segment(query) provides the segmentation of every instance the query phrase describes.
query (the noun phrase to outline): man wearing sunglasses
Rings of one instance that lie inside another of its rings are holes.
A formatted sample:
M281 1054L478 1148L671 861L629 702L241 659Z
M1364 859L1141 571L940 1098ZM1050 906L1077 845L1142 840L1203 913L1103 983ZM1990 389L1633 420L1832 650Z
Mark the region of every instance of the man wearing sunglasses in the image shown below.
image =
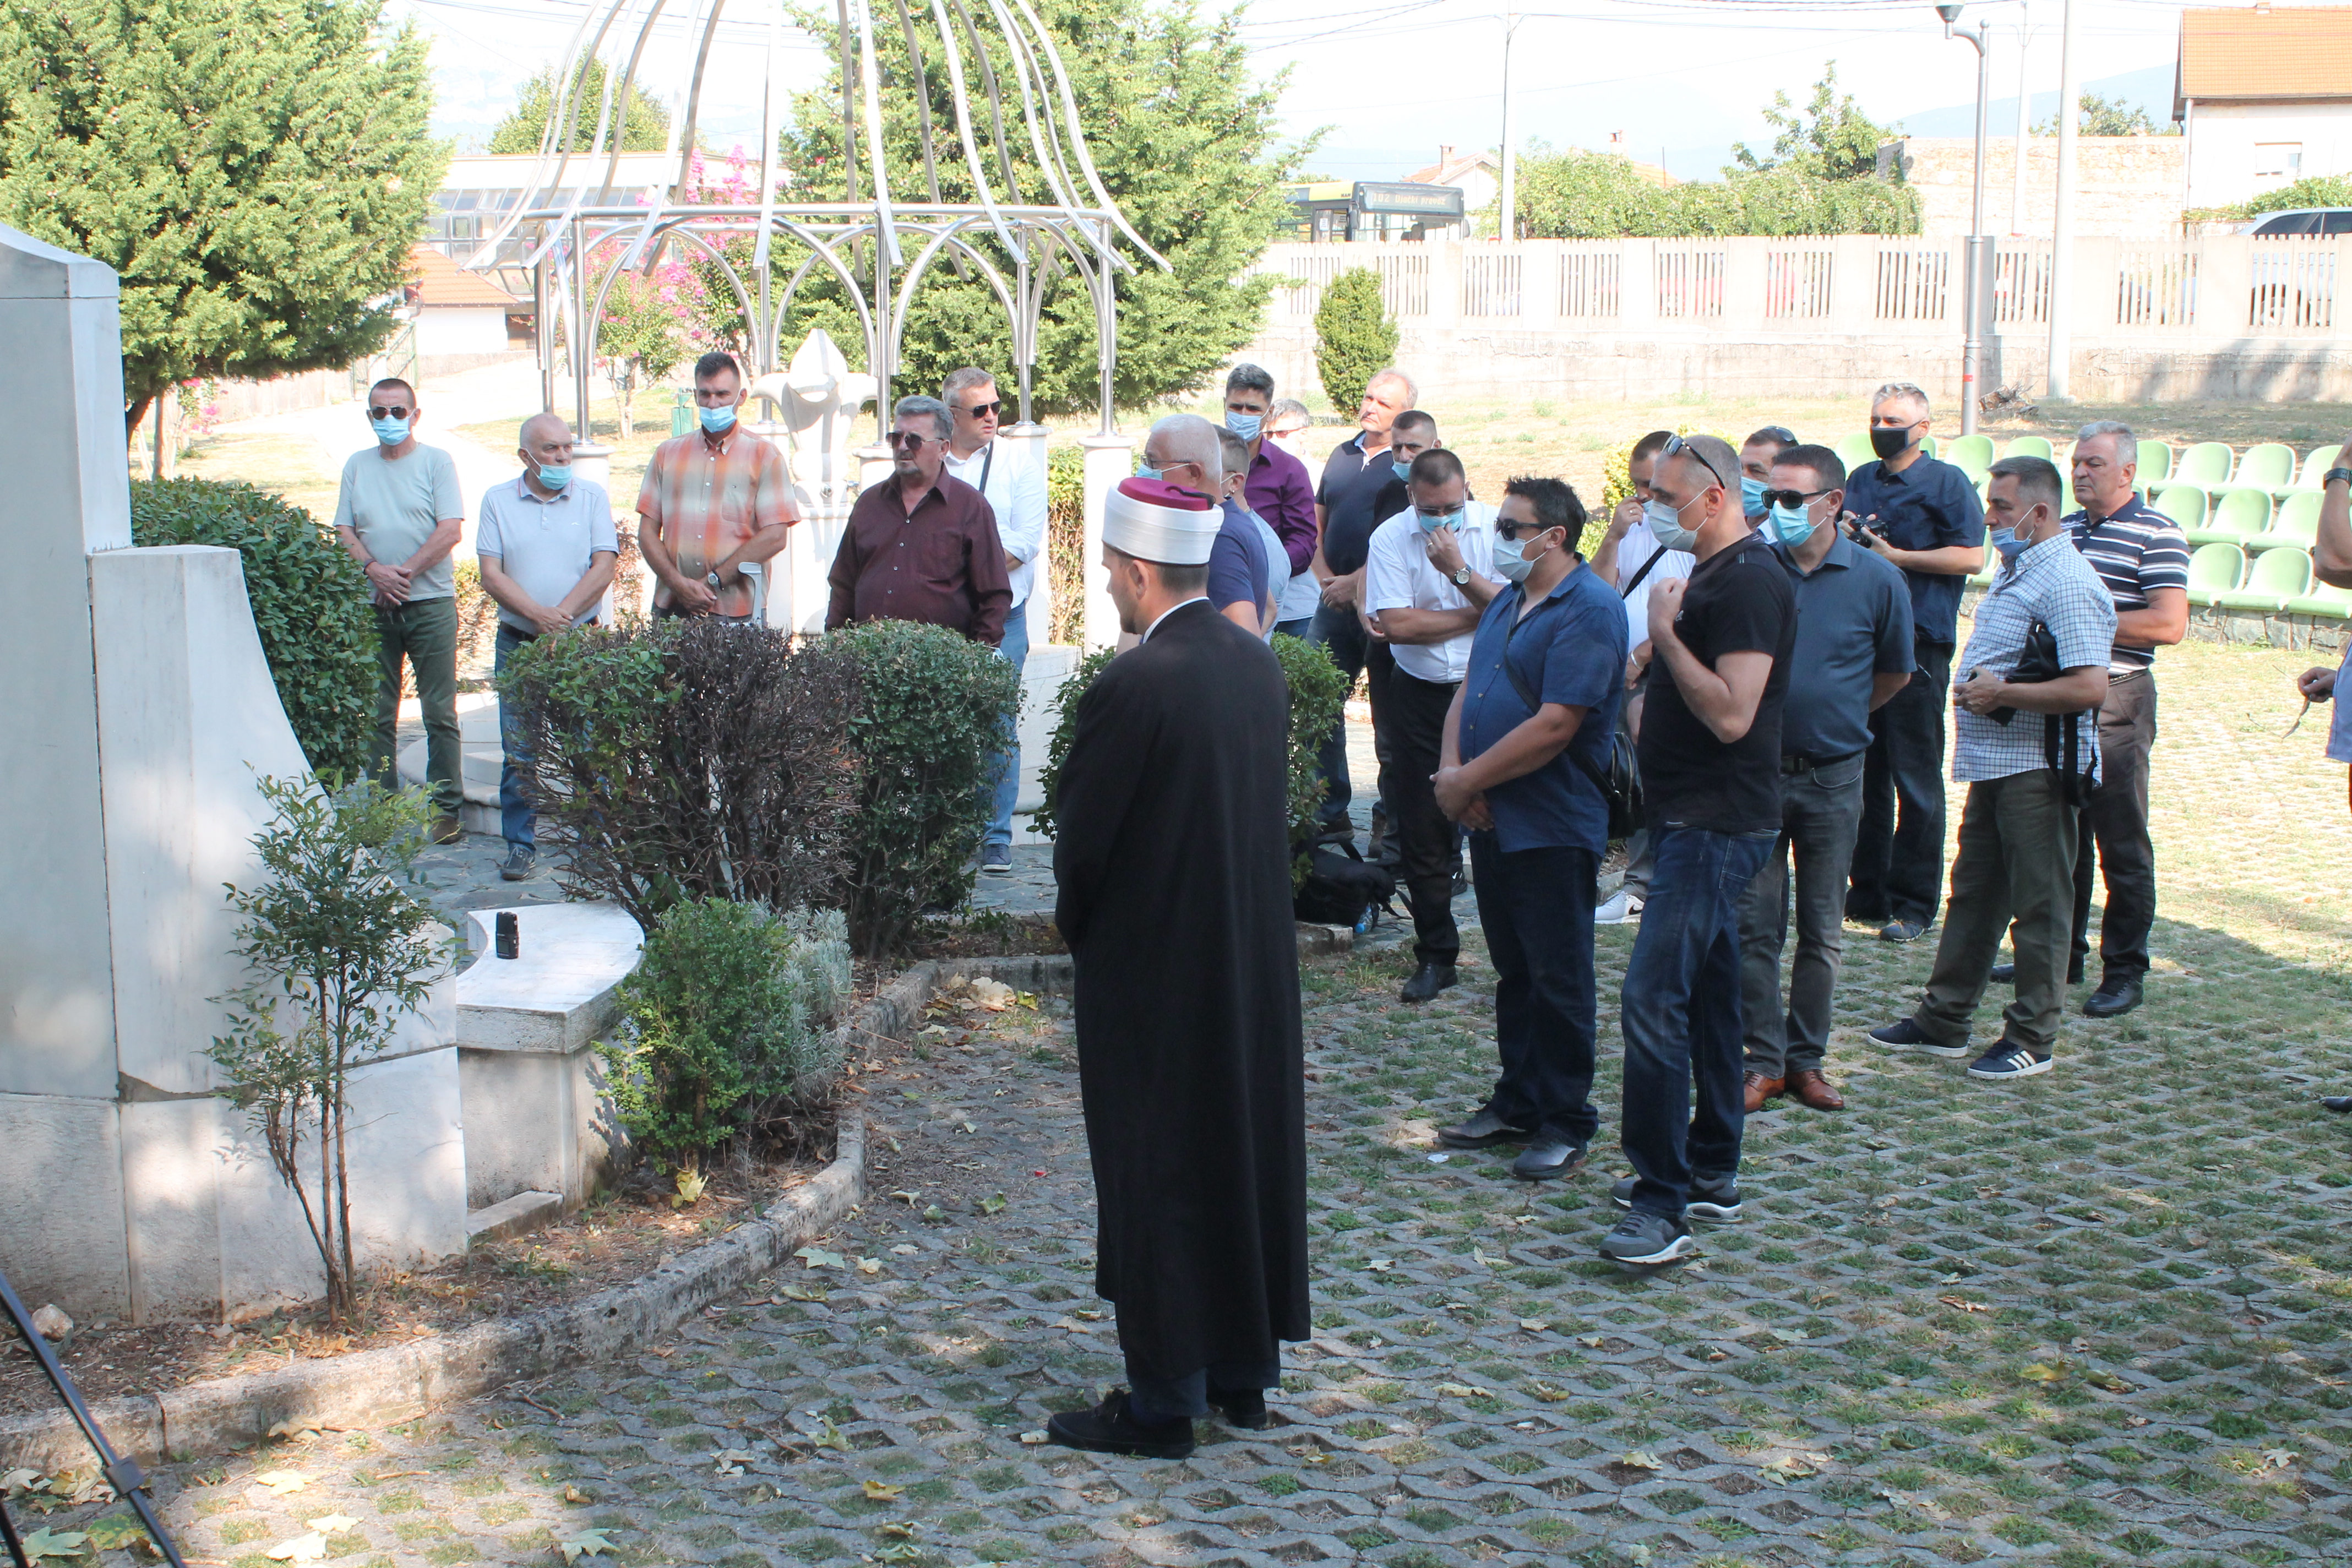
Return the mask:
M774 444L741 427L738 415L746 395L740 366L730 354L715 352L699 356L692 376L700 429L658 446L648 467L637 503L640 552L656 579L654 616L712 615L728 621L748 622L755 607L752 585L741 570L748 563L765 563L781 551L798 515L785 459Z
M992 374L978 367L963 367L948 374L940 395L953 416L954 429L943 456L944 471L980 491L990 504L1003 547L1012 599L998 652L1017 669L1024 667L1030 640L1027 609L1046 538L1047 507L1042 441L1034 446L1033 461L1026 444L1010 444L999 439L1003 404ZM998 757L992 796L992 816L982 840L979 868L988 874L1009 874L1012 818L1019 793L1020 773L1017 725L1006 735L1006 748Z
M1845 1104L1822 1070L1842 954L1846 880L1862 809L1864 754L1870 743L1869 716L1907 684L1915 663L1909 592L1900 572L1841 532L1845 465L1831 448L1793 445L1779 451L1764 492L1765 530L1788 571L1799 617L1780 742L1780 829L1762 870L1752 879L1739 922L1742 1010L1746 1048L1744 1110L1752 1115L1780 1093L1817 1110L1841 1110ZM1787 939L1792 860L1798 942L1784 1012L1780 986L1780 956Z
M891 478L862 490L851 512L827 580L831 590L825 629L875 619L895 619L944 626L992 648L1000 645L1012 596L1004 549L990 504L977 489L944 472L944 457L954 426L948 405L929 396L899 398L887 441L894 461Z
M1688 530L1697 563L1689 579L1659 584L1648 601L1653 661L1638 752L1655 860L1650 895L1622 984L1621 1016L1624 1057L1621 1142L1636 1173L1618 1184L1612 1196L1630 1212L1601 1242L1601 1255L1626 1267L1660 1266L1695 1252L1687 1217L1730 1218L1739 1210L1737 1179L1743 1120L1738 914L1748 883L1762 865L1780 827L1779 779L1782 709L1796 628L1794 600L1784 567L1745 520L1737 453L1718 437L1671 437L1654 462L1649 506L1654 527Z
M446 450L419 444L415 432L422 416L414 389L405 381L386 378L371 387L365 406L377 446L351 456L342 470L333 521L338 538L367 574L379 633L380 680L371 773L381 783L393 785L404 658L414 672L427 739L427 780L437 815L430 831L435 843L452 843L461 837L461 752L455 702L457 630L452 552L463 536L464 505L455 462Z

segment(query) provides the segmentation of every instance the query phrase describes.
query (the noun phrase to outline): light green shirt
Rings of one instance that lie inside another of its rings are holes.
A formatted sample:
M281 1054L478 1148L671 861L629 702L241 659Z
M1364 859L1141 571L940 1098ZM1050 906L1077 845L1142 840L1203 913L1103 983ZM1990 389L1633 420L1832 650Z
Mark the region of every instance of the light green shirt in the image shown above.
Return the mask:
M394 566L404 563L425 543L441 519L465 517L464 505L455 462L446 450L420 444L407 457L387 460L377 448L356 452L347 460L341 474L334 521L336 528L352 527L372 558ZM447 555L411 581L409 602L454 596L454 566Z

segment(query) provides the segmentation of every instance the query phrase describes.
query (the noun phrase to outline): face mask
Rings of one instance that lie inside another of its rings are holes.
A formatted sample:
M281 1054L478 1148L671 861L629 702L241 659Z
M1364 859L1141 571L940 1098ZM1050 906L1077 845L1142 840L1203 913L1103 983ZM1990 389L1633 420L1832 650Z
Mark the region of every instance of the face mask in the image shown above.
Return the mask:
M734 406L719 407L702 406L698 409L701 426L707 433L715 435L721 434L730 428L737 421L737 410Z
M1494 542L1493 563L1498 574L1512 583L1521 583L1527 579L1535 564L1549 552L1549 546L1532 558L1524 555L1525 544L1497 535Z
M572 475L572 466L541 464L538 469L538 479L541 484L551 489L561 490L567 485Z
M380 418L371 420L371 427L380 443L387 447L398 446L408 438L411 422L406 418Z
M1990 535L1991 542L2004 562L2014 562L2030 545L2019 537L2013 529Z
M1810 538L1815 528L1808 506L1790 507L1776 505L1769 509L1767 527L1772 538L1783 546L1795 547Z
M1644 519L1654 539L1663 549L1687 552L1696 542L1696 531L1682 526L1679 510L1661 500L1654 500L1644 502Z
M1760 518L1765 512L1763 496L1767 487L1765 481L1743 475L1741 481L1743 513L1749 518Z
M1874 454L1881 459L1890 458L1906 449L1911 443L1911 431L1908 427L1893 429L1874 427L1869 431L1869 439Z
M1419 529L1425 534L1442 528L1456 528L1461 523L1464 514L1462 508L1442 512L1432 512L1416 507L1416 520Z
M1151 480L1160 480L1162 477L1162 469L1147 464L1139 465L1136 475L1137 478Z
M1262 427L1264 416L1260 415L1227 412L1224 426L1245 441L1256 438Z
M1392 468L1396 479L1402 482L1409 480L1411 464L1405 461L1392 461Z

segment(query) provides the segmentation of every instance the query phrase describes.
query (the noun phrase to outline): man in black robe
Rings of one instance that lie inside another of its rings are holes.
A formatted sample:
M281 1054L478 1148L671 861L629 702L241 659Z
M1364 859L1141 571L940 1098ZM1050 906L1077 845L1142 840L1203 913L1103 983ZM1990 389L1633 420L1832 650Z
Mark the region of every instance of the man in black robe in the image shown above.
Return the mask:
M1180 1459L1193 1451L1192 1420L1214 1406L1234 1426L1265 1426L1265 1390L1278 1385L1279 1342L1308 1339L1302 1044L1286 811L1287 684L1266 645L1213 610L1203 589L1221 517L1205 500L1157 480L1132 479L1108 498L1104 558L1123 628L1143 639L1112 662L1081 697L1057 791L1056 921L1074 954L1081 1089L1098 1208L1097 1293L1114 1304L1129 1383L1092 1409L1055 1415L1048 1436L1068 1447Z

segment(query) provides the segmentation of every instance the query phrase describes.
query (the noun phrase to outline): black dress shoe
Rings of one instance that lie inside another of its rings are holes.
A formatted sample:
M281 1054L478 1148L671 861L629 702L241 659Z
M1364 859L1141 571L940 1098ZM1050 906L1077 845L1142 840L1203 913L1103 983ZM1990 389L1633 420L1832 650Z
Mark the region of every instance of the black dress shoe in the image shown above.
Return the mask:
M2352 1096L2325 1098L2321 1102L2325 1110L2334 1113L2342 1114L2352 1113Z
M1046 1431L1050 1442L1077 1449L1179 1460L1192 1456L1196 1447L1192 1420L1184 1419L1163 1423L1143 1423L1134 1416L1128 1390L1115 1390L1093 1409L1057 1414L1050 1419Z
M1989 983L1996 984L2014 984L2016 977L2016 965L2012 963L1994 965L1989 975ZM2067 975L2067 984L2081 984L2084 977L2083 966L2077 963L2070 965Z
M1581 1167L1586 1158L1587 1149L1584 1143L1568 1140L1548 1132L1540 1132L1529 1142L1510 1167L1511 1174L1520 1180L1539 1181L1563 1177Z
M2099 987L2084 1003L2082 1011L2087 1016L2097 1018L2111 1018L2128 1013L2140 1005L2144 998L2143 984L2137 979L2110 977L2104 980Z
M1465 1122L1438 1131L1438 1141L1451 1149L1482 1149L1502 1143L1525 1142L1530 1130L1513 1125L1489 1109L1483 1109Z
M1267 1428L1270 1422L1263 1390L1252 1389L1228 1391L1212 1388L1208 1392L1208 1400L1219 1412L1228 1426L1237 1428L1256 1430Z
M1423 1003L1457 984L1455 965L1423 961L1401 990L1400 1000L1409 1003Z

